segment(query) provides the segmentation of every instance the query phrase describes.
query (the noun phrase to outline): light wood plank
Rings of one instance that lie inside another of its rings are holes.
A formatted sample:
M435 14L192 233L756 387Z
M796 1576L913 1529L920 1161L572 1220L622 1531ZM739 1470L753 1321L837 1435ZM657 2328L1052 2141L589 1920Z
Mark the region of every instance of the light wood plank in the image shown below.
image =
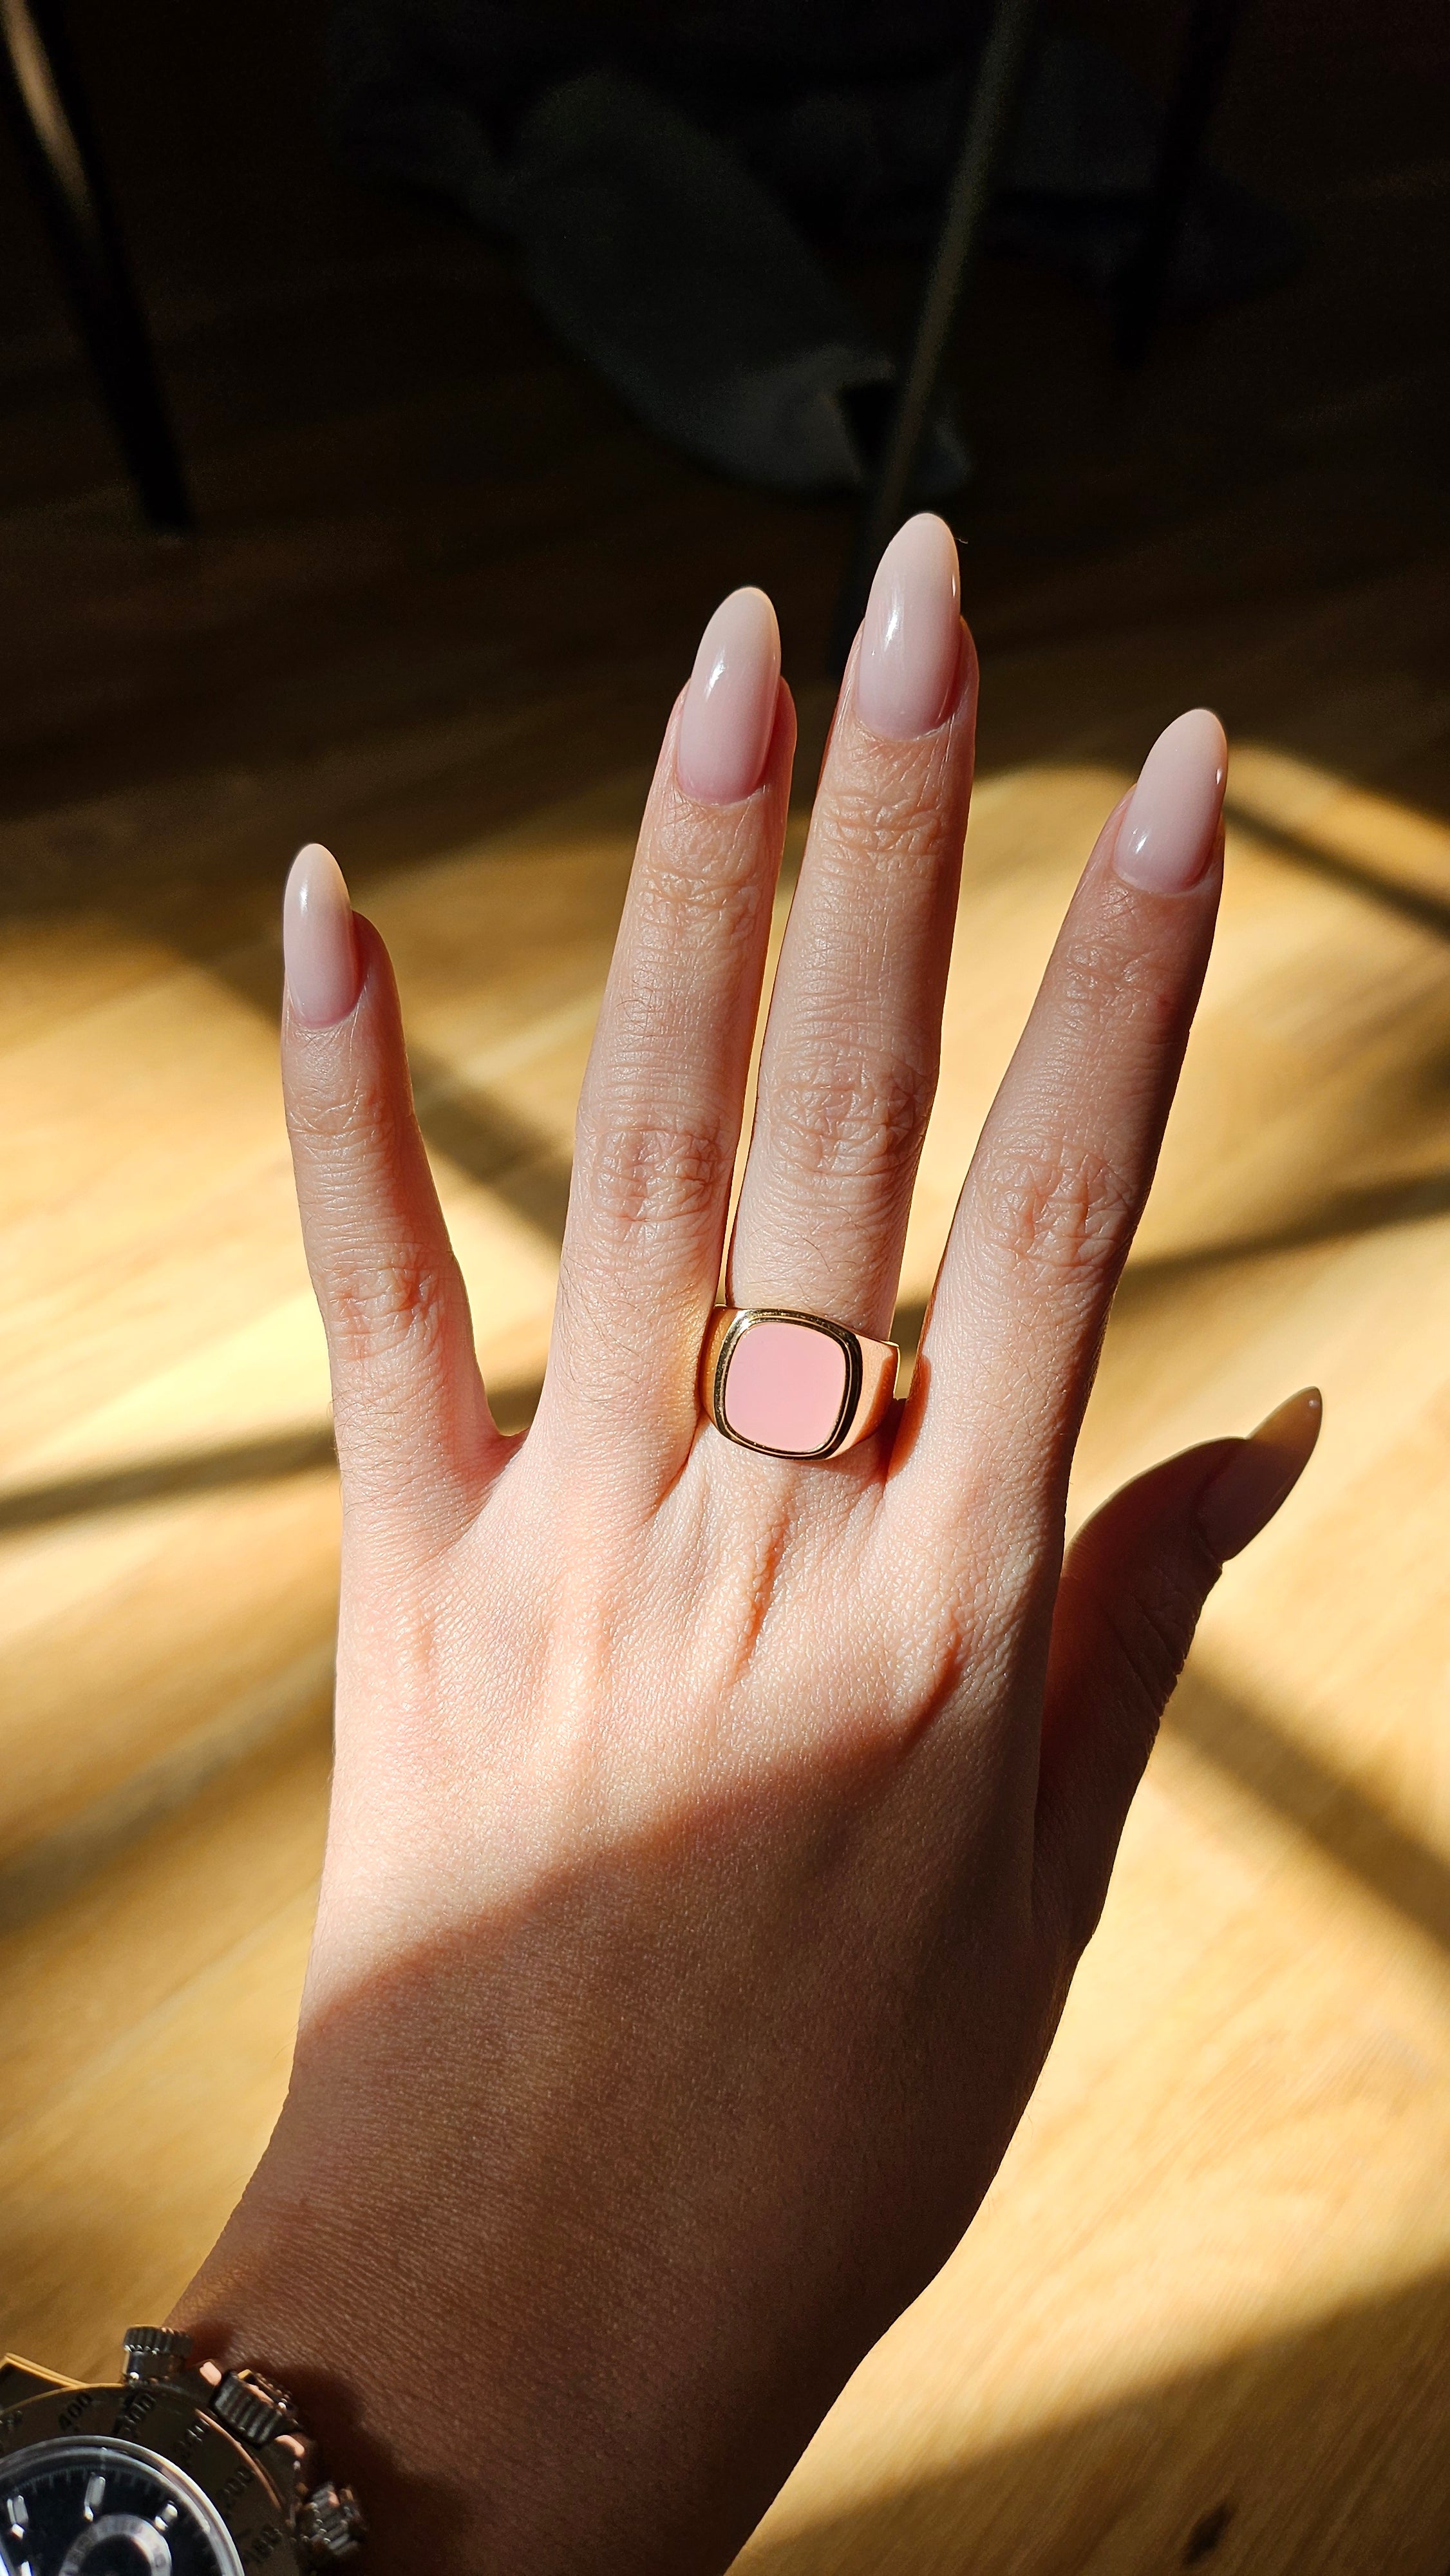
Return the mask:
M1042 2085L979 2222L943 2277L862 2368L745 2557L758 2576L1144 2576L1209 2560L1241 2576L1441 2576L1450 2557L1450 527L1427 429L1450 399L1438 306L1450 198L1435 120L1444 35L1391 1L1326 0L1310 79L1291 14L1258 12L1226 110L1224 135L1305 216L1313 250L1281 294L1175 330L1130 385L1110 368L1098 317L1055 283L1012 266L984 271L962 346L980 476L963 505L968 596L984 665L981 754L940 1091L907 1252L901 1328L910 1341L991 1088L1010 1050L1080 860L1157 723L1207 698L1228 720L1234 745L1228 888L1218 947L1158 1185L1103 1356L1073 1489L1075 1513L1174 1445L1248 1424L1311 1376L1327 1393L1325 1439L1283 1522L1228 1572L1130 1826L1102 1925ZM636 818L669 698L714 598L743 578L777 595L792 672L805 675L795 861L829 693L819 682L844 517L729 490L653 449L523 308L506 262L403 209L346 190L297 126L268 165L287 253L274 273L249 220L229 253L247 298L163 297L167 359L186 409L206 532L163 556L136 541L81 379L50 362L0 373L0 2338L65 2369L100 2369L131 2316L164 2311L237 2191L283 2090L322 1831L338 1497L328 1449L325 1364L307 1287L275 1086L276 898L290 849L329 837L400 963L418 1099L506 1418L525 1419L543 1366L572 1121ZM149 115L198 131L146 7L76 15L82 43L109 68L145 261L190 256L168 211L147 249L139 140ZM202 120L251 204L245 121ZM249 19L248 45L290 62L295 12ZM1162 12L1113 10L1151 52ZM296 240L318 238L338 257L303 275Z

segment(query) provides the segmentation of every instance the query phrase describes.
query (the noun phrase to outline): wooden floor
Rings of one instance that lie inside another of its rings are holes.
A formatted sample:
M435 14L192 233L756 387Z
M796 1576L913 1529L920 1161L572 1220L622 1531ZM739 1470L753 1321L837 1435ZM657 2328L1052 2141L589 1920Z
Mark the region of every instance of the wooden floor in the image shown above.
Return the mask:
M544 1350L573 1110L653 740L709 606L739 579L772 587L814 742L827 714L819 669L847 517L734 492L659 450L541 333L499 257L421 210L363 197L326 169L311 132L313 11L260 8L227 30L166 0L110 16L87 0L76 31L107 126L199 492L204 533L185 550L139 540L4 170L0 330L0 908L0 1313L0 2341L76 2373L106 2366L125 2323L166 2310L266 2138L283 2083L322 1834L337 1515L322 1352L298 1245L275 1081L276 894L298 840L330 839L399 960L425 1123L472 1287L486 1367L523 1419ZM1223 156L1303 221L1303 270L1265 302L1170 330L1141 378L1117 378L1092 304L1029 270L989 268L962 332L958 368L979 477L958 511L983 666L983 736L942 1081L902 1292L911 1330L977 1127L1082 855L1157 724L1192 699L1219 706L1234 739L1225 923L1157 1193L1115 1317L1082 1454L1081 1503L1171 1446L1250 1423L1308 1378L1327 1395L1322 1451L1280 1525L1224 1579L1134 1816L1112 1898L1036 2101L969 2241L846 2393L742 2563L762 2576L1143 2576L1208 2560L1244 2575L1444 2576L1450 2556L1450 574L1444 14L1401 0L1307 0L1252 18L1223 120ZM889 314L904 282L884 267L859 284Z

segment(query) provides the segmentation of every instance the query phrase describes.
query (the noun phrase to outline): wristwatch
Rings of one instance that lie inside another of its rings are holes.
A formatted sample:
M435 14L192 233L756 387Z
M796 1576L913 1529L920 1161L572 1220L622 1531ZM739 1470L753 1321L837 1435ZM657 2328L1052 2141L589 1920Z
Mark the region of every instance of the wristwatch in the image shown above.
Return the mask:
M255 2370L190 2363L191 2338L162 2328L136 2327L126 2335L124 2373L119 2383L81 2384L9 2355L0 2364L0 2576L253 2576L293 2576L353 2559L365 2535L364 2518L352 2490L326 2479L290 2396Z

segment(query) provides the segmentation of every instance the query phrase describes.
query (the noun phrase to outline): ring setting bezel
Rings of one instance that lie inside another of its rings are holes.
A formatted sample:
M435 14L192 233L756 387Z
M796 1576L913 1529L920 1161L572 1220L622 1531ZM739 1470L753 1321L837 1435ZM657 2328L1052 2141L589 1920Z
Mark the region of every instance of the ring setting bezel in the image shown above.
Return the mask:
M705 1411L717 1430L733 1444L762 1455L802 1462L827 1460L860 1436L858 1422L867 1370L861 1337L854 1330L807 1311L773 1306L756 1306L742 1309L718 1308L706 1343L702 1390ZM751 1438L731 1425L725 1406L730 1365L743 1339L756 1325L773 1323L803 1328L836 1344L845 1359L845 1379L841 1402L828 1437L812 1449L786 1448ZM890 1353L894 1383L895 1346L871 1346ZM879 1418L879 1405L872 1418Z

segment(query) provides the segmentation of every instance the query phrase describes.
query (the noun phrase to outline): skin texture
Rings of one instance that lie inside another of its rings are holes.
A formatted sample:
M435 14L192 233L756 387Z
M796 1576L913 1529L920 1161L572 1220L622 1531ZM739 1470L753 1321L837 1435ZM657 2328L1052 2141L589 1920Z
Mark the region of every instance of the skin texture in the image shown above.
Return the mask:
M700 1420L695 1369L720 1278L730 1181L784 825L794 719L780 685L762 780L747 796L711 803L679 785L675 710L654 784L586 1084L550 1366L536 1426L520 1441L496 1433L410 1101L394 985L377 933L356 923L357 999L323 1025L288 1006L283 1065L306 1243L331 1350L345 1517L335 1791L319 1919L287 2109L245 2199L177 2314L208 2348L293 2384L372 2517L371 2565L454 2576L693 2575L726 2567L859 2357L942 2263L970 2221L1028 2098L1104 1893L1124 1815L1219 1561L1267 1520L1313 1447L1315 1405L1282 1408L1264 1444L1225 1439L1171 1461L1115 1499L1062 1558L1068 1468L1108 1307L1148 1186L1211 940L1222 872L1217 793L1188 781L1198 843L1178 893L1127 883L1113 868L1120 808L1095 848L963 1190L908 1406L829 1465L780 1462L731 1445ZM865 724L848 671L771 1008L755 1133L728 1264L730 1294L888 1332L915 1165L929 1108L971 770L976 664L963 628L945 716L907 738ZM950 580L941 543L911 540L922 580ZM904 622L919 636L942 602L907 596Z

